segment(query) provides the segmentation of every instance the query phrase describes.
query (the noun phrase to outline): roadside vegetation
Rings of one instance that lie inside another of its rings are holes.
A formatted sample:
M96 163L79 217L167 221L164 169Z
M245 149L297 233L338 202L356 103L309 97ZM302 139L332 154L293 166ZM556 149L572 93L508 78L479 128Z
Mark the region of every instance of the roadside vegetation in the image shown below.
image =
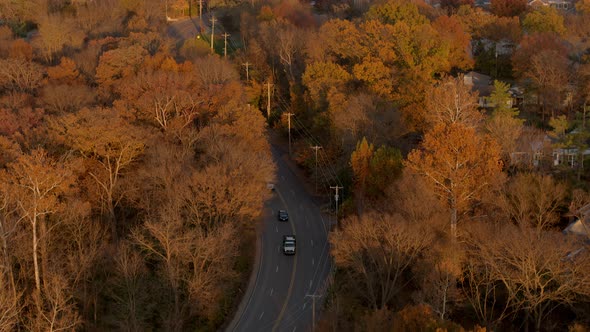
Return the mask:
M388 0L369 2L301 1L209 1L197 35L181 41L168 28L188 15L199 17L198 1L66 0L0 1L0 281L0 330L61 330L217 330L230 320L250 271L255 230L275 172L266 132L269 128L292 138L292 157L305 171L339 221L330 236L334 267L318 326L319 331L510 330L585 330L590 328L590 234L567 235L562 232L572 218L585 219L582 208L590 203L588 162L590 93L590 1L578 0L576 10L560 11L551 7L530 8L525 0L492 0L490 9L475 8L471 0L444 1L436 8L418 0ZM483 89L467 84L475 77L491 77ZM218 20L210 49L213 16ZM334 187L340 188L338 204L334 200Z

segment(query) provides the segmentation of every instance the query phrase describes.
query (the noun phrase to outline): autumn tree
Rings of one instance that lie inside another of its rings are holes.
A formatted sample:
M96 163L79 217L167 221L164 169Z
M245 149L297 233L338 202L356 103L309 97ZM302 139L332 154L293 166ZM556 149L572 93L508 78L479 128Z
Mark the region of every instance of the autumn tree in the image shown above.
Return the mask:
M70 19L58 14L42 16L39 19L39 35L34 39L33 44L40 52L43 56L45 61L51 64L55 58L55 56L59 54L65 46L70 46L74 48L79 48L82 44L85 36L80 30L76 29L71 19Z
M499 161L499 146L487 136L482 137L478 136L473 128L466 127L462 124L455 123L447 125L439 124L424 136L424 140L420 148L412 151L408 156L407 167L424 176L431 187L447 206L450 212L450 225L452 237L457 237L457 223L460 219L460 215L468 210L471 203L478 199L484 190L497 182L501 174L501 165Z
M385 24L395 25L397 23L402 22L409 26L416 26L429 23L427 18L419 12L415 3L397 0L393 0L382 4L373 5L366 14L366 18L369 20L377 20Z
M340 66L336 64L328 62L320 62L308 65L302 79L303 84L306 86L310 94L310 96L315 103L316 107L322 107L325 103L327 93L330 87L343 88L351 78L350 74Z
M23 59L29 61L33 60L33 49L31 45L23 39L17 39L11 43L8 55L10 58L19 59Z
M463 70L467 70L473 67L474 63L469 51L471 46L471 37L464 29L457 15L449 16L444 15L437 18L431 25L439 32L441 39L449 44L450 50L448 55L451 68L457 68Z
M478 92L472 92L470 87L464 83L463 77L461 74L458 78L446 77L429 91L426 101L428 112L426 116L431 125L443 124L447 125L459 123L469 127L477 127L483 118L483 114L478 110Z
M43 76L43 70L41 66L33 62L27 61L24 59L0 59L0 87L9 91L24 92L33 92L41 85Z
M59 142L76 150L92 165L87 174L94 180L100 193L101 206L106 212L111 228L112 234L116 239L118 225L115 210L124 195L124 191L120 186L120 178L143 152L146 133L130 123L116 111L111 109L83 109L76 113L60 117L53 126Z
M441 7L447 9L445 10L451 11L455 10L462 6L473 6L474 4L474 0L441 0Z
M357 143L357 148L351 155L350 162L354 176L355 188L355 195L357 198L359 213L362 211L363 202L368 178L370 174L370 161L374 152L374 146L367 142L366 138L363 138L363 140Z
M576 3L576 10L577 10L586 14L590 13L590 2L587 0L581 0Z
M355 61L355 62L364 57L369 51L367 46L362 43L362 32L357 28L353 22L346 20L333 19L326 22L320 27L318 36L324 43L322 46L326 53L344 59L349 59Z
M46 107L49 111L58 113L77 110L91 103L94 98L94 94L91 88L84 83L74 61L63 56L60 61L59 65L47 68L47 72L49 79L49 84L44 87L42 91L42 98L46 104Z
M567 47L560 38L551 34L536 34L534 35L525 37L522 41L520 47L514 54L512 58L514 70L518 76L531 80L534 89L538 92L539 104L541 104L541 112L544 120L549 107L552 115L559 106L561 102L561 94L564 90L570 78L570 61L567 56Z
M429 24L425 24L412 27L400 22L394 26L393 33L397 47L395 48L397 57L396 66L402 70L398 71L396 88L394 92L394 98L400 104L402 114L410 127L421 128L424 124L424 114L425 92L436 74L450 70L449 52L450 48L448 44L440 38L440 34Z
M372 155L369 164L369 176L366 180L368 186L367 189L367 196L373 199L377 199L382 197L387 187L389 187L393 182L401 176L402 170L402 156L400 151L391 147L382 145L377 148Z
M63 195L68 192L72 179L71 172L64 163L53 159L44 150L38 149L28 154L22 155L14 162L8 165L7 184L14 193L14 198L18 208L17 214L29 223L31 235L31 251L33 267L33 276L35 288L34 297L38 316L44 316L45 299L60 301L57 305L66 305L59 300L51 297L61 294L52 292L48 259L48 242L49 232L55 226L51 224L50 216L57 213L64 208Z
M490 136L500 145L502 152L504 163L509 162L510 158L510 153L515 152L517 140L522 132L524 120L518 118L518 110L512 107L512 98L509 89L509 84L496 80L494 83L494 89L488 99L489 103L493 105L494 109L492 116L488 118L485 127Z
M362 297L371 309L378 309L391 305L394 298L405 285L412 280L410 270L431 243L432 239L432 233L418 223L411 223L404 220L398 215L368 214L359 217L352 217L343 222L342 230L332 234L330 238L331 250L336 265L345 270L357 286L353 288L359 291L358 295Z
M138 117L147 121L165 132L171 128L179 130L192 124L197 115L206 107L205 100L195 98L197 93L194 81L189 73L172 70L159 70L155 71L143 71L125 81L119 89L122 99L117 105L131 107Z
M0 190L0 248L1 252L0 261L1 270L0 271L0 280L4 286L0 291L0 330L8 331L14 329L18 321L19 314L22 309L22 304L20 301L21 293L17 288L16 283L15 272L13 268L13 247L16 243L16 233L19 220L15 218L14 213L15 208L11 199L11 189L7 186L3 186ZM7 179L2 178L0 183L6 183ZM2 173L1 176L6 176L8 173Z
M388 67L379 59L367 56L359 64L355 64L353 68L353 74L356 79L365 83L370 90L379 96L384 98L391 99L394 86L393 74L393 70Z
M564 18L555 8L548 6L543 6L527 14L522 21L523 29L531 34L536 33L551 32L563 35L566 31L564 24Z
M495 15L505 17L510 17L519 16L527 10L527 0L491 0L491 10Z
M131 45L133 46L119 48L105 52L101 55L96 70L96 81L98 82L105 93L112 93L114 85L122 78L135 74L139 69L147 53L145 49L139 45Z

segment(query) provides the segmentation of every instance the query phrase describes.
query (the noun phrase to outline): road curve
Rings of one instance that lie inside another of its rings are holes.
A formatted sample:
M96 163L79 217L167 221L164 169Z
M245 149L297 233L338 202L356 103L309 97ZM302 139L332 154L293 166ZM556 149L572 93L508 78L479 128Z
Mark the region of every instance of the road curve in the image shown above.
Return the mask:
M256 263L253 270L248 289L233 320L227 328L227 332L272 331L309 331L312 325L312 297L307 295L324 295L326 282L331 266L329 255L328 238L329 221L321 214L318 206L312 199L291 168L284 153L274 145L272 151L277 167L277 181L273 198L266 203L262 227L259 233ZM293 256L285 256L281 250L282 235L295 234L297 238L297 253ZM286 209L289 214L289 222L278 222L276 214L279 209ZM323 296L316 299L316 314L318 313L323 301Z

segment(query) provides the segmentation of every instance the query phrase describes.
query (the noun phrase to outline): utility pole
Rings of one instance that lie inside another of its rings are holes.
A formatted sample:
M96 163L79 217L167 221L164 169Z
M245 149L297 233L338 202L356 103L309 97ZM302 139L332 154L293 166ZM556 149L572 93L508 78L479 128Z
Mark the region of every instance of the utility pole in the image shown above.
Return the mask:
M202 25L202 12L203 4L203 0L199 0L199 20L201 23Z
M249 67L250 63L248 62L242 64L246 67L246 69L247 83L249 80Z
M322 148L321 146L317 146L318 145L310 147L315 150L315 178L316 176L315 183L315 190L317 193L318 189L318 176L317 172L318 160L318 150Z
M291 116L295 115L292 113L286 113L286 114L288 118L288 129L289 147L289 158L291 155L291 120Z
M225 33L223 34L224 38L224 57L228 56L227 55L227 37L231 35L227 33Z
M211 39L210 44L212 54L214 51L214 32L215 22L218 20L213 16L211 19L212 24L211 33Z
M339 189L343 189L343 187L341 186L335 185L337 186L332 186L329 188L334 189L335 189L336 192L334 198L335 196L336 206L336 223L338 226L338 209L339 193Z
M271 109L271 87L272 85L269 79L269 81L267 84L267 119L270 119Z
M314 332L315 330L315 309L315 299L321 297L321 295L311 294L306 294L306 297L311 297L312 299L312 330L310 331Z

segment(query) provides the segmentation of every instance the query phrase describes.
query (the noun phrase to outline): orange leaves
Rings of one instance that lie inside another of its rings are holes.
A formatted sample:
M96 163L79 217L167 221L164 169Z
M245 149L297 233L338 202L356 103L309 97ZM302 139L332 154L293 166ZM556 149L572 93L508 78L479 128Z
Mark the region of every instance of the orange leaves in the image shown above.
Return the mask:
M495 142L486 137L481 137L476 134L474 129L457 123L448 125L440 124L425 135L421 148L410 153L406 164L409 168L424 176L438 195L445 201L453 200L459 210L467 208L471 202L479 197L484 189L492 184L501 173L499 148Z
M379 59L367 57L360 63L353 66L353 73L356 79L363 81L368 85L368 87L378 95L384 98L391 98L394 86L393 85L394 81L392 77L392 70L383 64Z
M102 85L107 86L111 86L119 79L130 75L136 72L140 67L147 53L147 51L142 47L138 45L133 45L125 48L120 48L105 52L101 55L96 72L96 80Z
M363 43L363 37L353 22L346 20L333 19L327 22L320 27L319 37L324 41L324 46L328 52L332 53L341 58L358 60L366 55L368 51L367 47Z
M469 53L471 37L467 32L465 32L458 18L454 15L449 17L442 15L433 22L432 26L449 45L450 48L449 59L451 66L465 70L471 68L475 62L471 58Z
M79 77L79 73L77 69L76 70L76 65L74 61L66 57L62 57L58 66L50 67L47 69L47 73L50 79L59 82L67 83L71 83L75 81Z

